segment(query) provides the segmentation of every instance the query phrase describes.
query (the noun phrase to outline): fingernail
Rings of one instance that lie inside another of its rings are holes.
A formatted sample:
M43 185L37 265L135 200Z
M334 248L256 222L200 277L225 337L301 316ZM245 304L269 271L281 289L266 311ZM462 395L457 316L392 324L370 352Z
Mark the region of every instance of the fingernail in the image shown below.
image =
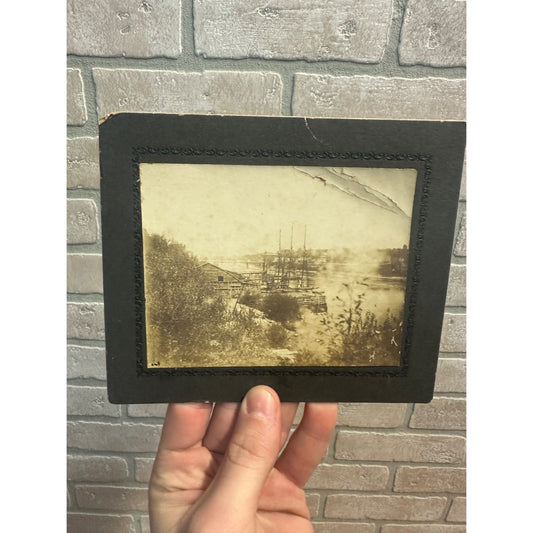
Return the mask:
M258 417L267 418L271 418L275 415L276 407L276 401L272 394L267 389L261 388L254 388L249 391L245 398L245 407L247 414Z

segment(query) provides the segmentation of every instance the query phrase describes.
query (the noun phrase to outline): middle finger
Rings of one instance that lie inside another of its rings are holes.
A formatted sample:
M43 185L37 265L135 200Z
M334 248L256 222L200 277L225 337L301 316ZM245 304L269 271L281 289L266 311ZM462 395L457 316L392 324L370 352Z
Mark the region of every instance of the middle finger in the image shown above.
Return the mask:
M213 452L220 453L224 453L226 449L234 427L241 404L232 402L223 402L215 405L205 436L203 440L203 445Z
M283 402L281 405L281 433L280 450L282 449L286 442L298 408L299 403L293 403Z

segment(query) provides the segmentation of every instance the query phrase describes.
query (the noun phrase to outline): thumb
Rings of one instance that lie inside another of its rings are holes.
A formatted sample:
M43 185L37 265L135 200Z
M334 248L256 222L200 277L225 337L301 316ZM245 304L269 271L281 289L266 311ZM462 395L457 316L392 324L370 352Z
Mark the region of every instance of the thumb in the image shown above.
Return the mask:
M234 513L241 514L244 509L255 513L263 486L277 459L281 434L280 401L275 391L267 386L258 386L251 389L243 400L233 434L230 440L221 466L206 495L211 504L214 512Z

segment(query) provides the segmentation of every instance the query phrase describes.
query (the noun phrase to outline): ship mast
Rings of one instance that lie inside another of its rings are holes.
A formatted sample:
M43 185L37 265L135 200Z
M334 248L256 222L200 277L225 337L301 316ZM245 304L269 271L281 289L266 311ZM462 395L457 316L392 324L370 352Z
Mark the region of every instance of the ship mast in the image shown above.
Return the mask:
M291 275L293 271L294 267L293 245L294 223L292 223L291 226L291 237L290 241L289 262L288 266L287 283L287 287L290 287Z
M307 288L309 285L309 275L307 267L306 243L306 237L307 227L305 224L304 229L303 254L302 261L302 282L305 274L305 287Z

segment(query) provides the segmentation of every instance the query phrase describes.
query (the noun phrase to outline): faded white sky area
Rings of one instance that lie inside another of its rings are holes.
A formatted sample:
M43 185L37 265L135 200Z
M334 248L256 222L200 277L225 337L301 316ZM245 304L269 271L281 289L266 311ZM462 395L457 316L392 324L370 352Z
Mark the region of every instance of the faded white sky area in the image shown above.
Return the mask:
M416 179L416 169L367 169L345 167L345 173L356 178L359 183L385 195L398 205L409 217L401 216L307 175L316 171L321 167L299 167L300 171L288 166L209 165L142 163L140 168L142 217L143 226L148 232L161 234L185 245L188 250L200 258L231 257L247 254L277 251L280 229L282 233L282 248L289 248L292 228L294 249L302 248L305 230L307 249L364 248L371 249L409 245L410 223Z

